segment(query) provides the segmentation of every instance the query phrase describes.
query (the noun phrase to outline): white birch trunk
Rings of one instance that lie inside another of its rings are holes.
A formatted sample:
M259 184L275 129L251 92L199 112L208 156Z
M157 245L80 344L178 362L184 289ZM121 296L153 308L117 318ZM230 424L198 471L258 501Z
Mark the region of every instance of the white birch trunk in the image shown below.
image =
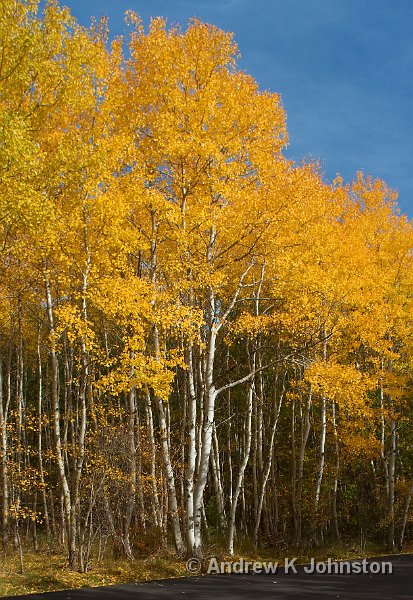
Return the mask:
M206 387L206 404L203 424L201 438L201 444L198 476L194 492L194 534L195 538L194 545L194 549L195 555L200 555L202 551L201 534L201 523L203 496L207 480L212 442L212 437L215 414L215 410L216 390L213 381L213 369L215 356L216 336L216 329L214 324L211 329L207 354L206 377L205 385Z
M193 555L196 551L195 542L194 498L194 477L196 466L196 396L194 380L193 349L190 345L187 351L188 387L188 452L186 476L186 500L187 522L187 538L188 552Z
M43 429L42 425L43 409L43 385L42 368L40 346L40 326L39 329L37 343L38 376L38 416L39 420L38 431L38 451L39 473L42 486L42 494L44 518L45 522L47 543L49 544L51 539L51 534L49 516L47 500L46 487L44 475L43 457L42 436Z
M321 428L319 452L319 460L317 477L315 499L315 508L318 509L319 502L324 471L325 459L326 432L327 430L327 400L325 396L322 397L321 414ZM323 360L325 364L327 361L327 345L326 332L324 327L323 332Z
M69 486L66 474L61 440L60 419L60 409L58 391L58 360L55 345L55 330L52 298L49 277L46 269L45 276L45 280L47 309L51 339L50 351L51 359L51 396L52 404L56 459L58 467L59 477L62 490L63 506L63 510L67 529L69 565L71 569L75 569L76 559L76 529L73 529L73 523L71 519L72 506Z
M0 447L1 463L2 516L1 520L2 524L2 542L4 554L7 550L9 521L9 493L8 470L8 462L7 458L8 446L7 433L8 403L7 399L4 407L3 390L3 365L0 357L0 409L1 447Z
M175 544L178 554L183 555L185 552L185 545L182 536L179 515L179 511L177 499L174 472L170 455L168 439L168 431L164 404L162 398L156 397L159 413L159 420L161 439L161 446L168 494L169 508L173 531Z
M147 426L150 446L151 480L152 496L153 502L152 504L154 523L157 528L162 526L162 517L159 499L156 463L156 449L154 433L152 403L149 391L147 389L146 394L146 414Z

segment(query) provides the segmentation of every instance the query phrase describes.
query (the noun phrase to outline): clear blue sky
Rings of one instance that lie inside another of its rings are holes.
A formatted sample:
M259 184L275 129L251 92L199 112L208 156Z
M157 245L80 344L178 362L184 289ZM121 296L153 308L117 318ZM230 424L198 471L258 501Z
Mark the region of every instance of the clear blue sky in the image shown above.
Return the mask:
M357 170L383 179L399 192L399 203L402 211L413 217L413 0L198 0L63 0L82 25L89 25L91 16L107 15L112 36L127 32L123 19L124 10L134 9L148 25L150 16L164 16L185 26L192 15L234 33L241 52L240 67L254 77L262 88L280 93L287 113L290 143L285 155L297 161L310 156L320 160L327 180L333 179L338 172L347 180L352 180Z

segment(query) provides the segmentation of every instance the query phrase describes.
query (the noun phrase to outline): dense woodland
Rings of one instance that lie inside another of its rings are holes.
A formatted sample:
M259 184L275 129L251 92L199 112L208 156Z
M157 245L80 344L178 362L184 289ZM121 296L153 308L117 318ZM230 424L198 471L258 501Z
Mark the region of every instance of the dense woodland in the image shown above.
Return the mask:
M412 535L413 451L411 391L413 378L413 224L397 210L396 195L384 182L357 173L354 181L326 183L318 163L294 164L281 154L287 143L286 115L278 94L260 90L255 80L237 68L238 51L232 35L194 19L184 31L156 18L146 32L137 14L127 13L131 37L110 41L105 20L81 28L65 9L52 1L40 15L36 0L2 0L0 7L0 430L1 535L4 553L46 543L64 548L71 568L83 570L106 553L136 558L150 538L175 547L179 555L202 555L213 536L220 537L230 555L244 539L258 548L323 544L327 541L374 542L392 551Z

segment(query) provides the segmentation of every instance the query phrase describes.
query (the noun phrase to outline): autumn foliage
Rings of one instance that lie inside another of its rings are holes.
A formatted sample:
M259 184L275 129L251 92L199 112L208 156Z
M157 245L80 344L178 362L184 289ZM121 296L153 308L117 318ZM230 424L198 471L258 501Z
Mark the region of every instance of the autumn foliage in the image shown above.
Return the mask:
M287 143L286 116L279 95L261 91L253 78L237 69L238 50L232 35L194 19L184 31L157 17L146 32L137 14L129 13L130 39L109 41L106 21L81 28L66 9L51 1L41 15L36 0L3 0L0 10L0 380L1 533L5 552L14 542L20 549L22 533L66 548L70 567L86 571L91 560L108 551L132 558L144 552L148 539L174 544L180 555L201 555L211 535L224 536L229 553L244 535L255 545L321 543L326 539L373 540L392 549L411 534L410 500L413 493L411 386L413 379L412 293L413 227L397 208L395 193L382 182L358 173L353 183L325 182L318 164L294 164L281 154Z

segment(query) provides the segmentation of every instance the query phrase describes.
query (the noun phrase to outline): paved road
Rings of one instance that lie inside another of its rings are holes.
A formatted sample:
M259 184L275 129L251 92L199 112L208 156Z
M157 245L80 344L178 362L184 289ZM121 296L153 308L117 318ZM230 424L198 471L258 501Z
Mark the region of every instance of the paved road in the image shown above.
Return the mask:
M291 572L286 574L282 568L278 574L218 574L115 586L19 596L13 599L40 600L101 600L105 599L116 600L174 600L188 598L200 600L301 600L312 599L323 600L332 599L349 600L413 600L413 555L401 555L369 560L370 565L373 560L391 562L393 566L393 574L312 574L304 572L304 567L297 567L298 573Z

